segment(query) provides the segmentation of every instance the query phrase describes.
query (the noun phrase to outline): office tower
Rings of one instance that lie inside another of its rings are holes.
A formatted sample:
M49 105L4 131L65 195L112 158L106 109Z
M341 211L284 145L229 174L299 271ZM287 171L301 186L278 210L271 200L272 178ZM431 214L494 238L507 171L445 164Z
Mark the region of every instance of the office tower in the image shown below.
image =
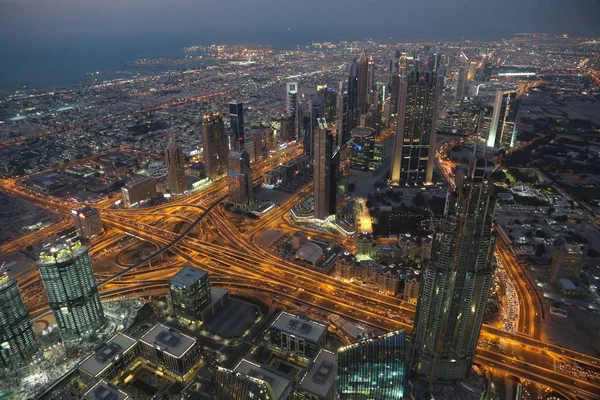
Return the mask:
M80 377L85 383L89 385L101 380L112 381L124 374L127 368L138 356L140 347L137 340L122 333L117 333L108 340L95 347L93 352L78 363L78 372Z
M310 99L306 104L306 108L301 110L301 118L302 136L304 153L311 159L313 159L314 151L314 132L317 126L317 122L319 118L322 118L323 114L323 105L316 99Z
M96 209L92 208L87 204L85 207L79 210L72 210L72 214L76 230L81 238L88 240L101 234L102 232L102 224L100 215Z
M466 176L457 170L456 190L447 194L445 215L435 235L430 260L422 276L413 333L414 361L413 367L418 375L429 381L430 385L437 383L455 383L467 378L471 370L494 271L493 255L495 239L492 223L495 201L492 191L493 186L485 175L485 160L478 161L473 155Z
M240 150L245 148L244 121L244 114L243 103L239 101L234 100L229 103L229 110L230 122L232 133L232 143L231 150Z
M328 86L322 91L323 103L323 117L328 121L335 121L337 116L336 111L337 105L337 101L338 101L336 92L335 87Z
M121 190L125 207L128 208L144 202L152 198L157 196L156 182L152 177L136 176L127 182Z
M375 66L373 58L368 60L367 73L366 98L366 108L363 113L369 110L371 107L376 106L375 87Z
M113 384L103 380L101 380L96 383L83 395L83 400L131 400L134 398L127 393L123 391Z
M6 367L10 365L28 361L31 356L39 349L39 345L37 341L29 315L22 296L19 290L16 279L9 277L5 270L0 269L0 367Z
M266 336L268 343L272 350L301 359L308 360L314 359L325 344L327 332L327 325L303 316L292 314L283 310L273 322L266 332Z
M347 142L350 136L348 127L349 123L348 119L349 113L348 109L349 103L348 90L348 86L347 82L339 81L339 87L337 95L337 118L336 123L337 143L340 148L344 146Z
M248 152L244 150L229 153L228 181L229 197L229 201L237 207L245 208L251 204L253 200L253 193L252 172L250 166L250 161Z
M390 332L378 337L365 340L339 349L337 356L337 390L339 399L350 400L363 400L367 399L388 400L402 399L405 392L408 367L406 352L406 339L404 330Z
M334 142L334 138L324 119L319 119L319 127L315 130L314 155L313 167L314 173L314 193L313 197L314 209L314 217L320 220L324 220L331 215L336 213L337 176L339 165L339 147Z
M574 245L566 245L561 249L557 250L553 256L550 271L550 282L555 283L560 279L565 278L578 278L581 273L581 265L583 261L583 253L580 246Z
M516 133L516 118L518 110L517 93L515 90L509 90L497 89L495 97L492 116L489 122L489 130L487 134L487 146L497 148L511 148L514 144L514 137Z
M350 156L350 168L353 169L366 171L373 168L374 162L375 138L375 130L367 127L357 127L352 130L351 135L350 147L351 151Z
M278 400L269 382L265 380L266 376L258 377L250 376L245 374L220 367L219 366L213 374L212 381L212 400L240 400L244 399L263 400Z
M428 71L410 69L402 79L401 77L399 94L400 98L398 109L398 119L393 151L390 181L391 185L403 185L428 184L432 182L433 164L435 153L435 138L437 122L437 107L439 86L437 75Z
M201 362L201 346L195 338L185 334L176 329L169 326L157 323L141 337L139 341L142 355L148 363L152 364L158 369L164 369L171 373L171 377L175 376L178 381L187 381L199 366Z
M466 76L467 72L465 68L464 67L460 67L458 73L457 85L456 94L457 99L461 99L464 97L465 93Z
M227 137L225 133L222 116L218 111L204 115L202 122L203 146L205 171L208 178L213 181L217 180L225 175L227 171L227 162L228 148Z
M282 141L288 143L294 141L296 137L294 126L295 116L282 116L280 120L280 136Z
M370 92L368 85L369 85L369 60L366 56L365 50L363 50L360 57L357 62L357 76L358 80L357 95L357 106L361 114L367 112L368 108L368 96Z
M169 279L170 294L171 302L174 313L178 318L195 321L202 320L202 312L207 305L211 304L211 290L208 273L200 269L187 265Z
M358 72L358 63L355 61L353 61L349 69L349 73L347 89L348 95L348 105L346 118L347 122L347 128L348 134L355 127L357 122L360 115L360 110L358 107L359 102L358 99L358 89L359 85Z
M104 325L105 319L92 266L87 247L83 246L77 241L64 241L41 253L37 262L42 282L47 294L49 307L53 312L58 326L64 338L76 338L93 333Z
M286 113L289 115L295 115L298 105L298 82L287 82L286 85Z
M183 154L181 149L177 143L174 136L171 136L165 151L165 162L167 169L167 182L169 190L172 194L183 194L187 189L184 165Z
M468 80L473 80L476 78L477 68L477 62L473 61L471 61L469 65L469 67L467 77Z

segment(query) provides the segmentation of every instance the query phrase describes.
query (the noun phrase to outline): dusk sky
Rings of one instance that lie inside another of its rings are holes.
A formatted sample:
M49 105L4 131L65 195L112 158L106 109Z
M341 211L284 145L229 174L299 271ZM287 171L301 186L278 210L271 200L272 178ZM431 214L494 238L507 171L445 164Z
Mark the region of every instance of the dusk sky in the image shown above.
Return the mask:
M262 38L283 33L291 35L295 32L303 38L362 38L369 36L378 38L410 36L438 38L474 37L478 36L493 37L506 36L516 32L566 32L599 33L600 0L501 0L307 0L298 1L284 0L103 0L0 0L0 33L3 40L15 41L45 38L52 40L75 36L84 37L138 37L149 34L209 36L213 40L223 39L229 41L239 33L241 41Z

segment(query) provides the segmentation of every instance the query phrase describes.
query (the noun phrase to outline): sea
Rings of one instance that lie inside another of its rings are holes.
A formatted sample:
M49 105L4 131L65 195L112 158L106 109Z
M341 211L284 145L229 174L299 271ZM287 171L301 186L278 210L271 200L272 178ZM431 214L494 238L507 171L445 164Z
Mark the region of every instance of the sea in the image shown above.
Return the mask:
M80 38L76 37L57 40L45 40L41 38L34 40L16 39L12 41L0 41L0 89L5 93L15 90L47 90L71 86L83 83L91 83L92 79L107 80L125 77L136 72L144 74L182 67L178 66L130 66L126 64L141 59L171 58L184 57L184 47L196 45L205 46L216 44L245 44L235 41L240 38L214 38L194 36L161 35L156 37L122 38ZM263 38L253 38L253 43L268 45L281 49L308 44L312 38L288 34L267 35Z

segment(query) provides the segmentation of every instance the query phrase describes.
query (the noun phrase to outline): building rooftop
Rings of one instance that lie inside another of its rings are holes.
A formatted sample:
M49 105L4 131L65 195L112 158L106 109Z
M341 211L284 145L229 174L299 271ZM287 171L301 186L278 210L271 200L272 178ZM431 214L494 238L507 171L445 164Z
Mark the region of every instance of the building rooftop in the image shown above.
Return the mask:
M297 387L303 391L321 398L327 398L332 392L335 385L336 375L336 354L326 350L321 350L301 380Z
M327 326L311 319L295 315L284 311L279 314L279 315L273 323L271 327L311 342L318 343L327 330Z
M126 188L130 188L142 182L149 181L154 181L154 179L150 177L141 175L139 175L130 179L125 185Z
M68 240L56 244L49 249L45 249L41 252L37 263L39 266L50 265L61 263L77 257L83 253L87 252L87 247L81 245L81 242Z
M286 392L288 392L291 386L291 381L283 377L272 372L259 364L254 363L242 358L239 364L235 367L234 371L239 372L251 377L267 382L273 390L277 399L283 399Z
M296 257L304 260L313 264L317 262L323 255L323 251L320 246L314 243L310 242L305 242L295 254Z
M170 284L174 284L178 286L182 286L186 288L191 286L200 280L204 279L208 274L206 271L187 265L169 279Z
M81 361L78 366L79 370L85 372L91 376L96 377L100 374L119 357L130 350L137 342L136 340L122 333L118 333L111 338L106 342L101 344L94 349L94 352Z
M141 337L141 341L176 358L180 358L196 343L195 339L175 329L159 323L152 328L145 334Z
M132 398L128 394L122 391L114 385L102 380L97 383L89 390L84 394L84 400L126 400Z

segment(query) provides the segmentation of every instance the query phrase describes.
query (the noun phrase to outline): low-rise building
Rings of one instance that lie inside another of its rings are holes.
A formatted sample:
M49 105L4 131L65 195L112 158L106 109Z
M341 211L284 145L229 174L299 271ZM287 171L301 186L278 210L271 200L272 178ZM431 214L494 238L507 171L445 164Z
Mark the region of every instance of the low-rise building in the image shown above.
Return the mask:
M125 392L121 390L116 386L108 382L102 380L97 383L90 388L84 395L83 400L129 400L133 398Z
M196 339L168 326L158 323L142 336L140 340L143 357L158 368L163 368L171 373L176 379L185 381L190 377L193 372L199 365L201 360L200 355L200 349Z
M404 283L403 298L404 300L414 304L416 304L418 299L419 292L420 286L421 276L419 271L414 270L414 271L408 274Z
M336 355L330 351L322 349L316 357L307 368L297 384L294 392L296 400L333 400L335 395L336 371Z
M125 207L131 207L144 202L156 196L157 195L156 182L153 178L143 176L139 176L132 179L128 182L125 185L121 190Z
M274 396L275 396L273 400L286 400L291 398L292 392L292 383L289 379L277 374L264 366L244 359L242 359L234 369L235 372L241 373L249 377L257 379L261 381L268 382L273 391Z
M139 346L137 340L119 332L106 342L101 344L95 348L93 352L81 361L78 366L79 373L83 381L89 384L92 384L102 379L108 381L114 381L139 354Z
M578 278L581 273L581 265L583 261L583 253L580 246L572 245L565 245L562 249L558 250L553 256L550 271L550 282L555 283L562 278Z
M319 322L303 316L296 315L283 311L278 316L269 328L266 335L271 348L282 353L289 354L303 360L308 361L315 358L326 340L327 326Z

